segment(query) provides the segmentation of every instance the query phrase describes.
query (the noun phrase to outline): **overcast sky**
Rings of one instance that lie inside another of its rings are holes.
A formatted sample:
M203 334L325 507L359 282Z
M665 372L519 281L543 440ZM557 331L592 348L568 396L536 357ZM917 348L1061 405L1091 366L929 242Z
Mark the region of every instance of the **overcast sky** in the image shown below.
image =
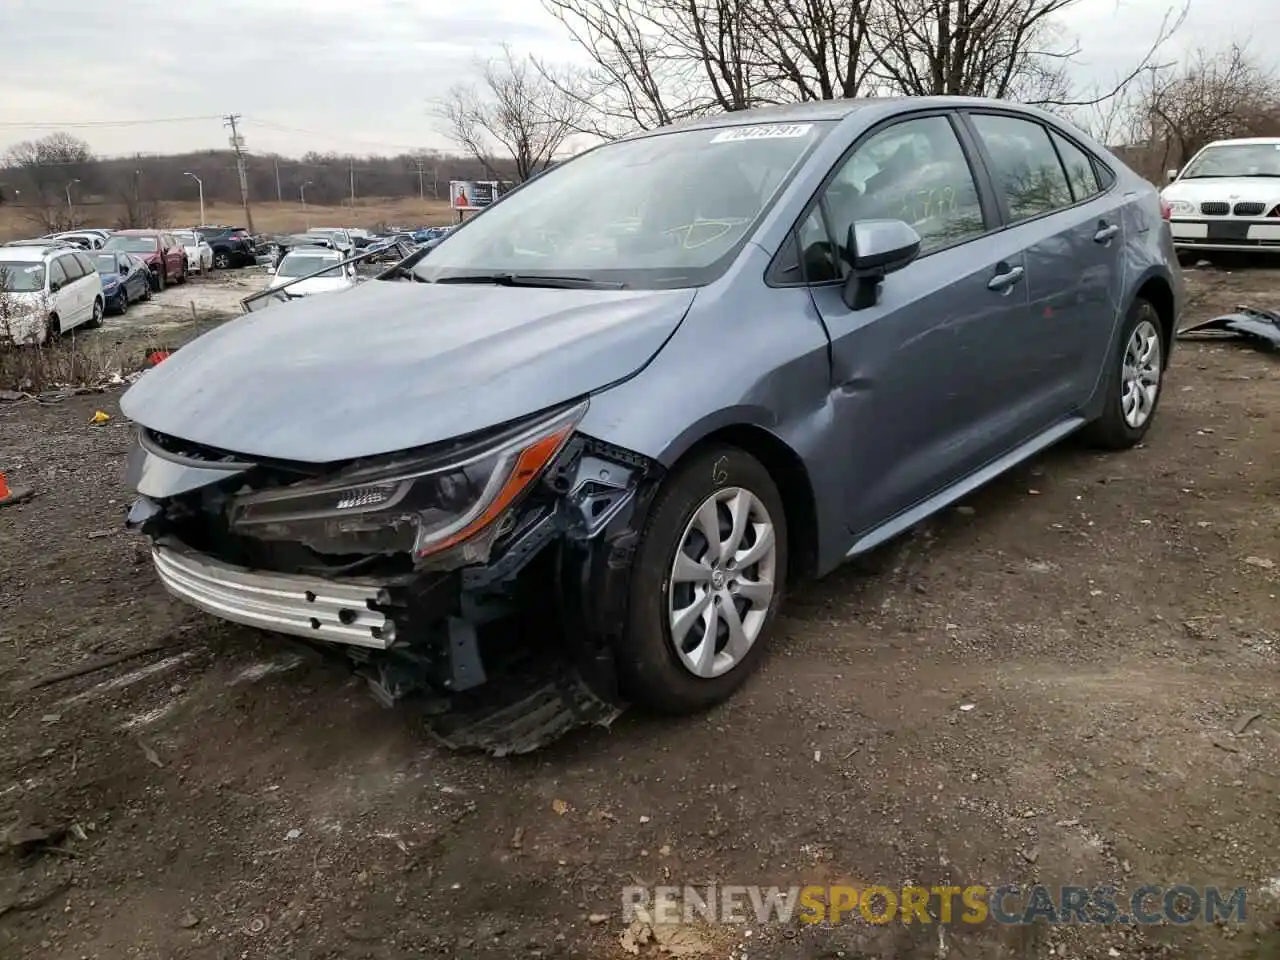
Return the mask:
M249 150L296 155L312 150L346 153L395 153L419 147L448 147L428 104L471 73L475 60L505 40L521 51L567 62L582 55L536 0L85 0L0 0L0 36L6 39L0 61L0 149L49 132L61 123L102 154L165 152L225 147L226 133L216 115L232 111L242 114ZM1102 83L1142 55L1171 0L1082 0L1063 20L1064 29L1080 43L1080 68ZM1280 0L1192 0L1191 14L1170 52L1280 35ZM114 125L115 121L193 118L184 122ZM1250 45L1254 55L1271 60L1265 41Z

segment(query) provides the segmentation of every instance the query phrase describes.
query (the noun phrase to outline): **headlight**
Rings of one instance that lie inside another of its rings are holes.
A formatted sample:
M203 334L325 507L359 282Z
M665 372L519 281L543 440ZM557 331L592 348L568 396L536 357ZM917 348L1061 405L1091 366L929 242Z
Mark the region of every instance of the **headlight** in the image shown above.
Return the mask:
M1167 201L1172 214L1191 214L1195 213L1195 205L1188 201L1184 200L1173 200Z
M588 407L586 400L533 423L520 425L496 438L427 459L396 461L357 468L322 483L306 482L236 497L231 504L231 524L236 532L268 540L287 540L318 545L325 553L411 552L417 558L433 557L456 546L460 555L457 565L484 561L502 525L498 522L529 488L566 443Z

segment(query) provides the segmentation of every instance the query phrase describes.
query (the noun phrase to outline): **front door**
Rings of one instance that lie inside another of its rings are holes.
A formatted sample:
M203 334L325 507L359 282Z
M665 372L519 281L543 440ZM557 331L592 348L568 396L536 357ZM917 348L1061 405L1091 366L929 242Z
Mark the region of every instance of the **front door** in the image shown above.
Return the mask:
M949 114L938 113L901 120L872 134L846 159L800 232L806 267L821 280L821 251L828 234L842 245L850 224L858 220L888 218L909 221L923 240L919 259L886 278L876 304L856 311L844 303L841 279L811 285L812 297L830 335L833 388L842 455L850 458L846 493L848 525L855 534L863 534L974 471L1015 445L1024 431L1025 376L1008 344L1028 322L1028 300L1022 247L999 231L989 199L985 207L969 160Z

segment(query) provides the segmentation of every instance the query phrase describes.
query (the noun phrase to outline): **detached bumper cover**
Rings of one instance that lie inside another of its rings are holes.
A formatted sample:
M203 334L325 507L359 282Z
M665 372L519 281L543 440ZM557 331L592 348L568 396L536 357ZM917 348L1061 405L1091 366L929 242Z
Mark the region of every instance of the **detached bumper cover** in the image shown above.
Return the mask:
M155 567L164 586L173 596L216 616L248 626L316 640L386 650L395 639L395 624L372 606L386 600L384 588L377 582L349 581L338 583L321 578L247 570L186 549L173 541L155 543L152 550Z

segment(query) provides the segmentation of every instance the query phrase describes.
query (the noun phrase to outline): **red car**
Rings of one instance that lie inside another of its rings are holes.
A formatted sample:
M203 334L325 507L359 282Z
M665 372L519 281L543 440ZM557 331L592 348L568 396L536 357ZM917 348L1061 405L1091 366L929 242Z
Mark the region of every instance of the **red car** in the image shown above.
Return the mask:
M185 283L187 276L187 260L183 245L171 234L165 231L145 229L132 229L112 232L102 250L129 253L146 263L151 275L151 286L157 291L164 290L168 283Z

